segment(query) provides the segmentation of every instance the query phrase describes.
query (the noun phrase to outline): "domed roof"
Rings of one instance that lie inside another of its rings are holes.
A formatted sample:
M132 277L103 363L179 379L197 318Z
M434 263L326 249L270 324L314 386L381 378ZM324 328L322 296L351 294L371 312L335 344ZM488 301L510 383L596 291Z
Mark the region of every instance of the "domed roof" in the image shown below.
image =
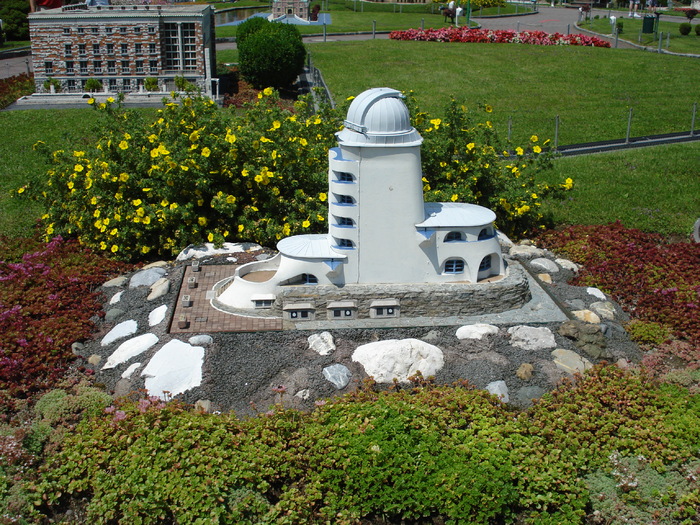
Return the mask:
M362 93L355 98L350 106L344 124L346 128L337 134L339 142L343 145L353 145L376 146L397 145L410 146L419 145L422 141L420 134L410 125L410 116L407 108L402 100L403 96L399 91L388 88L373 88Z

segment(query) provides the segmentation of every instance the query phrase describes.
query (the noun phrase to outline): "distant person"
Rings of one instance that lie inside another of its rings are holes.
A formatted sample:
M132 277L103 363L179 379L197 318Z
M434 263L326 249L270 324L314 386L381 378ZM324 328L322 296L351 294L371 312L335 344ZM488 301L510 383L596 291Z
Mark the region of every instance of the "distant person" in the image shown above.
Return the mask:
M655 13L657 9L658 5L658 1L656 0L647 0L646 3L648 12L653 13Z
M638 14L638 10L640 2L640 0L630 0L629 15L630 18L641 18L641 15Z
M64 0L29 0L30 8L30 12L32 13L44 10L58 8L62 7L64 4Z

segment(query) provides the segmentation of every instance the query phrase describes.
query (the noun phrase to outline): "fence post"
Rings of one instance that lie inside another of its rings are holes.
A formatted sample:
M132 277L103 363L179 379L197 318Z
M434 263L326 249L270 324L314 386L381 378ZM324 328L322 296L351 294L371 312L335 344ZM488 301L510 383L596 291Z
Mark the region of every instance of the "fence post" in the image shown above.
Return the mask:
M421 21L421 30L424 30L424 18L422 18Z
M618 48L619 36L619 32L617 28L617 26L615 26L614 35L615 33L615 43L614 47L617 49Z
M559 115L555 115L555 128L554 147L554 151L557 151L558 149L559 135L559 131L560 119Z
M660 32L658 47L658 53L661 53L663 40L663 32Z
M667 34L667 40L666 49L668 50L670 46L670 30Z
M508 119L507 138L508 143L510 144L511 139L512 125L512 114Z
M323 41L326 42L327 34L327 26L325 22L323 24Z
M567 24L567 35L570 35L570 24Z
M376 38L376 20L373 20L372 27L372 35L373 39Z
M629 110L628 120L627 131L626 135L625 144L629 144L630 136L631 132L631 128L633 113L633 109L631 106Z
M697 102L695 102L693 106L692 118L691 120L690 137L694 136L695 125L697 109Z

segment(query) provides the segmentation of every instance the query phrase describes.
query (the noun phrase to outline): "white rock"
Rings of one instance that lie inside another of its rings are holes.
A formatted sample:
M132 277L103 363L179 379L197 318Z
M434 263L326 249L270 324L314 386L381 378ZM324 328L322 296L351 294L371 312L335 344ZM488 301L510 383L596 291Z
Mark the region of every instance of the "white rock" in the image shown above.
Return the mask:
M165 275L166 271L162 268L152 268L147 270L141 270L132 276L129 282L129 288L135 288L141 286L151 286Z
M158 337L151 333L146 333L123 342L109 357L106 364L101 368L104 370L113 368L127 361L133 357L139 355L152 347L158 342Z
M156 261L148 264L142 267L142 270L145 270L153 268L162 268L167 267L168 263L165 261L160 260L162 261Z
M210 335L202 334L193 336L188 339L189 344L196 346L205 346L209 345L213 343L213 339Z
M120 287L124 285L127 281L127 277L125 276L119 276L104 283L102 286L107 288L114 287Z
M601 301L599 302L595 302L590 305L591 309L602 318L609 320L615 320L615 310L614 306L611 302L607 301Z
M597 288L592 287L588 287L586 290L588 294L592 295L597 298L601 300L607 300L606 294Z
M128 320L120 323L113 327L103 338L101 342L101 346L106 346L119 339L130 336L136 333L138 326L136 320Z
M549 273L557 273L560 269L558 265L553 261L549 259L545 258L536 258L531 261L530 264L533 269L537 271L541 271Z
M310 390L308 389L302 389L295 394L295 397L297 397L303 400L308 400L310 396Z
M113 305L117 303L121 300L122 294L123 296L124 291L121 291L113 295L109 302L110 305Z
M501 246L504 246L509 248L513 246L514 246L514 244L511 240L506 234L499 230L497 230L497 237Z
M556 349L551 354L554 360L555 365L560 369L570 374L581 373L593 367L592 363L587 359L572 351L564 349Z
M537 328L523 325L508 328L508 332L511 337L511 345L527 350L536 350L550 348L554 348L556 345L554 334L546 327Z
M147 298L148 301L152 301L161 297L165 295L169 292L170 288L170 280L164 277L159 279L151 285L150 292Z
M564 269L577 273L580 269L579 265L567 259L560 258L556 258L554 262Z
M153 356L140 375L145 378L145 386L149 393L164 399L171 398L200 385L202 381L202 367L204 360L204 348L186 343L175 339L168 342Z
M485 336L490 335L494 335L498 333L498 327L487 324L477 323L477 324L461 326L456 333L456 337L461 340L468 339L473 339L480 340Z
M437 347L416 339L404 339L402 340L388 340L375 342L362 345L353 352L352 361L362 364L367 374L373 377L379 383L392 383L394 378L401 382L405 382L419 370L424 377L433 376L444 366L444 359L443 352Z
M349 369L345 366L341 364L334 364L323 369L322 372L325 378L335 386L339 390L345 387L349 382L352 375Z
M131 365L122 373L121 378L124 379L130 379L134 372L141 366L141 362L138 362Z
M548 284L552 284L553 281L551 275L547 273L541 273L537 275L537 278L542 282Z
M509 393L508 388L505 382L501 380L499 381L491 382L486 386L486 390L490 393L497 396L503 403L509 403Z
M162 322L165 318L167 310L167 305L161 305L149 313L148 319L149 321L149 326L152 327L157 325Z
M510 248L509 253L510 257L522 257L526 258L537 257L541 257L544 255L544 251L533 246L521 245L515 245Z
M219 248L215 248L214 243L206 243L201 245L190 245L183 250L177 257L177 261L185 261L193 258L200 259L216 255L225 255L263 249L255 243L225 243Z
M313 334L307 338L310 348L322 356L328 355L336 350L333 337L329 332L323 332L319 334Z
M578 320L593 324L600 324L601 321L599 316L595 313L590 310L585 309L583 310L576 310L571 312Z

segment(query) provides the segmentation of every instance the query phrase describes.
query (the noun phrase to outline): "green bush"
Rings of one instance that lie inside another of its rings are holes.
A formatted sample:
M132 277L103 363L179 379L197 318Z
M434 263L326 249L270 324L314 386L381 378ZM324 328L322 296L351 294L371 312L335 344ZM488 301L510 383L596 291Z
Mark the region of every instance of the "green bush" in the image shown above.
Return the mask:
M306 51L299 32L295 26L287 24L269 23L250 33L238 45L240 70L242 77L256 88L260 89L265 87L284 88L290 87L303 70L306 55Z
M236 42L239 47L244 42L247 36L269 26L270 22L266 19L262 17L253 17L246 20L237 26L236 33Z
M95 78L88 78L85 84L85 90L89 92L93 92L100 91L104 88L102 82Z
M681 35L686 36L690 34L692 27L690 23L685 22L679 24L679 31Z
M29 40L29 29L27 17L29 10L29 3L24 0L4 0L0 6L0 19L3 20L3 29L8 41L22 41Z
M45 81L44 80L43 87L46 92L50 92L51 86L53 86L54 90L54 92L58 93L61 92L61 82L57 79L50 77Z
M616 23L616 27L617 33L623 33L624 24L622 20L618 20Z
M160 87L158 81L158 79L154 77L146 77L144 80L144 87L147 91L152 92L160 91Z
M700 24L696 24L694 27L694 30L697 36L700 36Z

